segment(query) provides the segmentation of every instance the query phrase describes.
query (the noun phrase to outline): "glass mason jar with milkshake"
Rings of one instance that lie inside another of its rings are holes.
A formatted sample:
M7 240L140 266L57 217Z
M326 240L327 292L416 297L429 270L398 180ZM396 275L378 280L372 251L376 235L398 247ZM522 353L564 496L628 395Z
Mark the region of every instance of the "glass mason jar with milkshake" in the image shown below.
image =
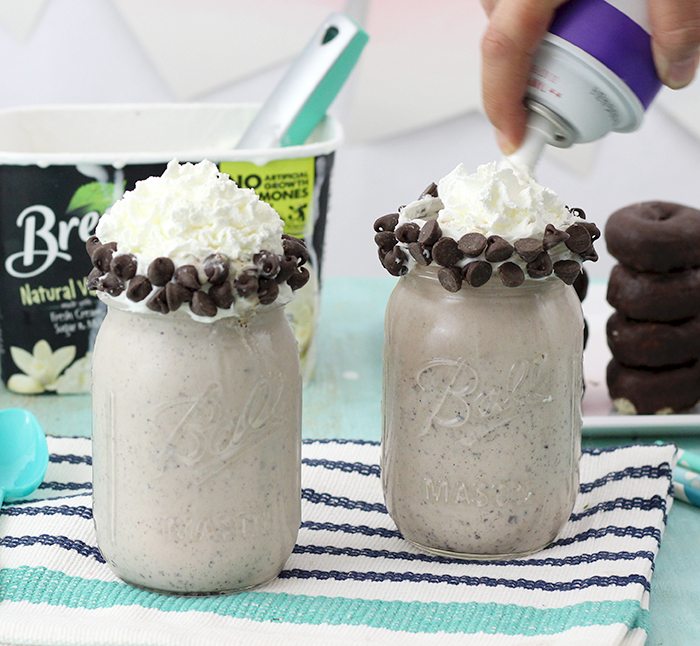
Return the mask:
M275 577L292 551L300 523L300 458L301 380L296 341L284 314L284 305L308 279L306 246L283 234L283 223L277 213L251 190L240 188L209 161L194 165L171 162L162 176L141 181L103 216L87 246L94 266L88 281L109 308L98 335L93 356L93 455L94 517L99 547L109 566L125 581L150 588L181 593L232 591L256 586Z
M382 456L382 480L388 512L405 538L428 552L461 557L501 558L534 552L550 544L569 517L577 494L581 420L583 321L580 304L572 286L584 260L596 260L592 243L600 234L594 224L585 221L583 211L566 208L553 192L537 184L529 174L507 162L492 162L471 174L461 165L423 194L418 200L375 222L379 258L390 273L401 277L390 298L386 312Z

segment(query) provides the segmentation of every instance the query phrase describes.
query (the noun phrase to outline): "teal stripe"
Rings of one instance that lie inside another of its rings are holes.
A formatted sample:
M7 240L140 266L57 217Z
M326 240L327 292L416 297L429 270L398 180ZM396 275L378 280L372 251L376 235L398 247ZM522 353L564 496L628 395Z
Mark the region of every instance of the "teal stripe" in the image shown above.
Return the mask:
M122 582L107 582L73 576L45 568L20 567L13 569L0 569L0 601L23 601L75 608L90 609L133 605L169 612L207 612L222 616L265 622L318 625L322 624L363 626L415 633L483 633L515 636L552 635L577 627L618 624L647 631L648 613L635 600L586 602L558 609L545 609L509 604L485 603L458 603L385 601L327 597L253 591L230 595L196 596L165 595L136 588Z

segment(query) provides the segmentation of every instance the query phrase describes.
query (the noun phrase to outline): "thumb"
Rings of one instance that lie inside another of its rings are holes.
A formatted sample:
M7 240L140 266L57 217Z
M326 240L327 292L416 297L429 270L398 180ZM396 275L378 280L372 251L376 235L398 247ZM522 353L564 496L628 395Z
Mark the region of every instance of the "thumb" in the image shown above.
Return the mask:
M649 0L649 13L652 31L652 47L658 74L664 84L673 89L678 89L686 86L693 80L700 61L700 2L695 1L673 2L666 0Z

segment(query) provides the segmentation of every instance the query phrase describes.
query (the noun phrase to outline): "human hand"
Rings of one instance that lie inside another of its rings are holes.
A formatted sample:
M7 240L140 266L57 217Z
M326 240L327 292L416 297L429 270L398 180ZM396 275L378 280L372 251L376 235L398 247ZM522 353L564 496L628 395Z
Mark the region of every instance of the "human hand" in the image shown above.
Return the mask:
M504 154L512 154L519 146L525 133L526 115L523 103L533 59L558 7L567 0L482 0L482 4L489 17L489 24L482 41L482 92L486 114L496 129L499 146ZM648 0L650 21L652 30L652 48L657 71L663 83L674 90L684 87L692 81L700 61L700 0Z

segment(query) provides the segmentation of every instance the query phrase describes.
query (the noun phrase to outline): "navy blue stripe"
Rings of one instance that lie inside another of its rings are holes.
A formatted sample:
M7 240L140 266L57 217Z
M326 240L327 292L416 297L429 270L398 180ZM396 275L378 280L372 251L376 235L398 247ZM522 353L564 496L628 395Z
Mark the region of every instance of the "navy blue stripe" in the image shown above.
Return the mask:
M72 507L67 505L34 507L24 506L6 505L0 509L0 515L15 516L23 515L32 516L44 515L49 516L57 515L68 516L78 516L87 519L92 519L92 511L90 507L82 506Z
M618 509L628 510L637 509L644 511L648 511L658 509L663 511L664 524L666 521L666 514L667 504L665 499L658 495L648 498L635 497L630 499L621 497L599 503L579 513L574 513L570 516L569 521L574 522L593 515L600 512L612 511Z
M548 566L559 567L593 563L599 561L627 561L641 558L653 562L655 556L651 551L643 550L632 552L610 552L604 551L561 558L535 558L491 561L466 559L457 559L421 553L415 553L403 551L377 550L376 549L312 545L295 545L293 552L297 554L307 554L375 558L384 558L392 560L415 561L440 564L460 564L496 566L513 566L517 567L532 566Z
M91 440L90 436L82 435L55 435L50 433L46 433L47 437L51 437L52 439L56 439L60 440L65 439L81 440L85 440L89 442Z
M77 539L71 539L65 536L56 536L43 534L35 536L30 535L18 537L8 536L0 538L0 547L15 548L20 547L33 546L38 544L48 546L56 546L68 551L74 551L83 556L87 557L91 557L101 563L105 563L104 559L96 546L89 545L82 541Z
M624 576L595 576L585 579L577 579L561 582L550 582L541 580L513 579L486 577L439 575L428 573L400 572L367 572L326 570L304 570L296 568L282 571L279 576L284 579L305 579L370 582L396 582L427 583L495 587L504 587L512 589L540 590L550 592L561 592L585 589L591 587L622 587L634 584L641 585L646 591L650 589L649 581L643 576L635 574Z
M92 483L90 482L81 483L71 482L44 482L39 485L39 489L49 489L59 491L67 490L92 489Z
M327 531L354 534L361 534L367 536L380 536L386 538L402 538L401 534L396 530L387 529L383 527L371 527L364 525L339 524L328 522L305 521L301 523L301 528L308 529L314 531Z
M360 462L349 462L334 460L303 458L301 464L311 467L320 467L331 470L339 470L348 473L357 473L364 476L371 476L380 477L380 468L378 464L368 464Z
M57 463L62 463L66 462L72 464L83 464L92 465L92 457L89 455L58 454L51 454L49 457L50 462Z
M572 537L559 539L550 544L546 549L550 549L554 547L564 546L588 540L592 538L596 539L611 535L618 537L622 537L642 539L648 537L653 537L659 544L661 536L661 532L658 528L650 526L641 528L632 526L621 527L617 526L608 526L601 528L591 528Z
M590 482L582 483L579 488L580 493L588 493L593 490L614 481L619 481L628 478L634 479L647 478L660 479L666 477L671 478L671 470L670 466L666 461L657 466L647 465L639 467L628 467L620 471L611 472L602 477Z
M315 444L332 444L345 445L349 444L379 446L380 442L376 440L350 439L337 438L331 439L325 439L319 438L317 439L304 439L302 443L310 445Z
M334 496L328 493L322 492L318 492L309 488L302 488L301 493L302 499L315 504L322 504L332 507L340 507L350 510L358 509L369 512L377 512L387 514L387 510L384 504L380 503L372 503L360 500L354 500L341 496Z
M660 529L651 526L642 528L630 526L625 527L607 526L607 527L590 529L571 537L559 539L551 544L547 549L559 546L564 546L588 540L592 538L598 539L609 535L632 538L642 538L651 537L660 543ZM300 525L304 529L308 529L312 531L326 531L369 536L380 536L384 538L403 538L399 531L380 527L370 527L365 525L339 524L328 522L305 521Z

